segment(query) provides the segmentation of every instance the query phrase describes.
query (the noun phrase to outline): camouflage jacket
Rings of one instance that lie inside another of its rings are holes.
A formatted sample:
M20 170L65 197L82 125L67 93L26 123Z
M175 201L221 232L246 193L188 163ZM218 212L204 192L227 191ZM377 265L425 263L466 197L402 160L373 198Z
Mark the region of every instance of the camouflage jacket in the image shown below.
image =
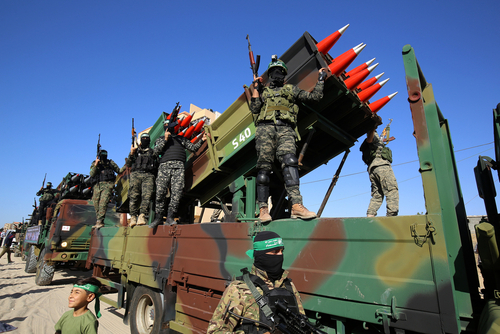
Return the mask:
M244 281L234 280L226 289L209 323L207 334L225 334L229 333L244 334L243 330L234 331L235 327L240 324L241 320L229 314L224 314L228 303L233 313L255 320L259 320L259 308L250 290ZM276 287L284 287L283 282L288 275L288 271L285 270L280 280L275 281L274 284L268 278L266 272L259 269L253 266L250 273L259 276L268 286L270 290ZM299 294L293 283L291 283L298 305L300 313L305 314ZM257 289L262 295L263 291L257 286Z
M43 188L36 193L37 196L41 196L39 200L42 201L50 201L54 199L54 195L59 192L59 191L55 189Z
M122 173L126 168L125 164L121 169L113 160L109 159L108 158L108 162L105 164L107 169L108 168L110 169L114 172L118 174ZM99 170L101 168L103 168L98 165L95 165L95 161L94 160L91 164L89 176L94 177L98 176ZM107 181L110 182L112 181Z
M299 102L316 102L320 101L323 97L324 81L318 81L314 88L311 92L305 91L301 89L294 85L288 84L282 87L276 88L266 88L265 92L269 91L272 92L273 90L278 92L286 88L291 91L291 96L287 97L288 102L294 105L292 109L296 109L298 112L298 107L296 104ZM260 121L263 116L262 114L266 107L266 101L263 101L262 96L260 98L251 98L250 108L251 112L255 114L261 114L256 121ZM262 94L266 96L270 94L268 94ZM296 118L296 115L293 116Z

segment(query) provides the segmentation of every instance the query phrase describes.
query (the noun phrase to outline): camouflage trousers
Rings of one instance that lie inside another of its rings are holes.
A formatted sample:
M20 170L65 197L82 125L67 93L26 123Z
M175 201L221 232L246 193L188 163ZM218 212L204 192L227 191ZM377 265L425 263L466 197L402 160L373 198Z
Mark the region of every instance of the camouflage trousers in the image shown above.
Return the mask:
M256 149L258 158L257 163L257 169L271 171L275 156L278 160L282 169L285 167L282 160L282 157L287 154L292 154L296 155L296 134L294 129L289 126L277 126L273 124L262 124L257 126L256 127ZM302 197L299 189L299 185L289 186L285 186L289 201L293 204L302 204ZM269 205L263 202L259 202L259 208Z
M376 216L378 210L382 204L384 197L386 196L387 216L397 216L399 209L399 196L398 185L393 171L391 165L385 165L372 168L369 174L371 185L371 195L372 197L367 211L367 215L372 215Z
M165 202L168 190L170 186L170 203L167 211L176 214L184 188L185 183L184 168L184 163L181 161L168 161L160 164L156 181L156 206L155 210L156 214L165 214Z
M129 196L130 204L129 202L130 214L133 216L137 216L140 214L144 214L147 216L149 213L149 208L154 190L155 177L152 173L135 171L130 174L130 184L128 196Z
M92 198L94 206L96 213L96 219L99 220L104 221L105 216L106 214L107 206L111 198L113 191L114 185L114 181L101 181L94 185Z

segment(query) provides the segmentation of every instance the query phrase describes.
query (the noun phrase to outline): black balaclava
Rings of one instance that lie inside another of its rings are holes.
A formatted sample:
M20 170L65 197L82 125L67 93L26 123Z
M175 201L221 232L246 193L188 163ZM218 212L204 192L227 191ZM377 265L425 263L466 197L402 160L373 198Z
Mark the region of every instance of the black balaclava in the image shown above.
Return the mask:
M271 250L279 248L283 248L283 244L279 246L275 247L264 250L254 250L254 265L258 268L267 272L268 278L272 281L279 280L282 275L284 270L282 268L284 258L283 255L279 255L265 254ZM277 233L270 231L265 231L258 233L255 237L254 242L268 240L277 238L281 238Z
M147 137L145 136L141 138L141 148L144 149L148 148L150 144L150 137Z
M284 84L284 80L286 75L280 67L276 66L277 67L272 67L268 72L268 76L270 80L270 85L276 87L282 87Z

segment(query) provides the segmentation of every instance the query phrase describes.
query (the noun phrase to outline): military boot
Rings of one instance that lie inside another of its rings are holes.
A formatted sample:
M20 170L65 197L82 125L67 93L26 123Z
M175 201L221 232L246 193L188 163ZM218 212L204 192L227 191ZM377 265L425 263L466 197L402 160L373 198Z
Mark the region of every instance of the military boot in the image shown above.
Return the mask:
M292 204L291 218L295 219L298 218L305 219L309 219L316 218L316 214L315 213L308 210L301 204L294 204L293 206Z
M167 224L170 225L174 225L178 223L174 220L174 213L172 209L171 211L170 207L167 213Z
M145 214L140 214L138 218L137 225L145 225L147 224L147 220L146 219Z
M92 227L94 228L97 229L101 229L99 228L104 227L103 221L101 220L97 220L96 224Z
M163 214L155 214L155 218L151 224L150 223L149 228L153 229L154 227L155 229L158 225L162 225L163 223Z
M268 207L261 207L260 210L259 219L261 223L264 223L272 221L272 218L269 213Z
M133 226L137 225L137 216L133 215L132 215L130 219L130 222L129 226L131 227L135 227Z

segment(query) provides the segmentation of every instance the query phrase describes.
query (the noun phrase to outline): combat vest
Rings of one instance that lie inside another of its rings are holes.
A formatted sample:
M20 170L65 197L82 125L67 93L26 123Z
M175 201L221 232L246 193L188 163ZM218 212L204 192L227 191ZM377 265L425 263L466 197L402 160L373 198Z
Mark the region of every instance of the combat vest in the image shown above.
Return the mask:
M105 161L107 162L102 161L97 165L97 169L95 177L95 182L114 181L116 178L115 173L112 166L111 165L110 160Z
M261 278L246 271L243 276L238 277L235 279L244 281L244 276L247 275L254 286L262 289L263 293L262 297L273 313L271 315L277 321L275 310L275 304L277 300L284 300L290 310L299 313L298 304L291 284L291 280L287 278L283 281L284 287L270 289L267 285ZM262 326L257 327L254 322L243 320L234 329L234 331L242 330L246 333L255 334L262 334L270 331L269 329ZM270 318L271 317L266 315L260 303L258 301L259 309L259 317L258 321L266 324L271 327L275 325ZM249 286L250 290L253 289Z
M360 150L362 153L362 160L369 166L373 161L377 157L381 158L392 163L393 159L392 158L392 152L390 148L385 145L376 145L376 147L371 143L367 143L366 140L361 144Z
M153 153L153 150L149 148L145 149L138 148L135 162L132 164L131 169L132 172L136 171L154 173L157 167L156 164L156 159Z
M263 105L260 113L256 121L256 123L263 121L272 121L276 123L278 119L294 125L296 124L299 107L294 103L295 99L293 93L293 85L287 84L282 87L276 88L264 87L262 94Z
M181 143L182 137L176 135L172 135L170 140L167 141L165 147L163 154L161 155L160 164L168 161L177 160L184 162L186 161L186 154L184 146Z

